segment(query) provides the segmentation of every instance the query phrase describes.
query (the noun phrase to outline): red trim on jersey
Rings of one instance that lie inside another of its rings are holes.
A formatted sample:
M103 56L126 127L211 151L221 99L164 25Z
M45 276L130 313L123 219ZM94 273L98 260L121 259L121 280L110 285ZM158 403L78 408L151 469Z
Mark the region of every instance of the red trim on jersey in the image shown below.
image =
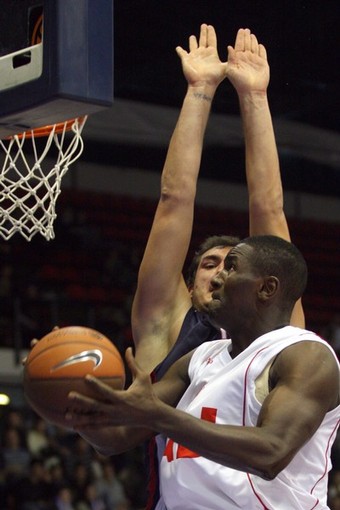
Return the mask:
M313 494L313 492L318 483L325 477L328 472L328 467L327 456L328 450L329 452L332 437L336 434L340 423L340 421L339 419L333 430L328 440L327 447L325 453L325 469L323 475L317 481L313 487L311 491L311 494Z
M260 353L268 348L269 347L265 347L257 351L257 352L253 357L249 363L245 373L244 380L243 402L243 415L242 422L243 426L247 426L245 424L246 402L246 395L247 381L248 373L252 363L255 359ZM263 502L261 498L257 493L254 487L249 473L247 473L247 477L250 484L253 492L255 496L263 507L263 510L269 510Z
M245 372L244 381L243 400L243 410L242 425L245 426L245 422L246 402L246 395L247 381L248 373L252 363L259 354L263 351L267 349L268 349L268 347L264 347L258 351L257 352L253 357L249 363L247 368Z
M263 510L270 510L263 502L259 495L257 493L254 487L249 473L247 473L247 477L252 489L255 496L263 507Z
M245 425L246 397L246 393L247 381L248 373L252 363L259 354L264 350L269 347L265 347L257 352L249 363L245 373L244 381L243 402L243 417L242 421L244 427ZM317 484L323 479L327 472L327 453L329 449L332 436L336 433L338 427L340 422L340 420L338 420L337 424L334 429L328 441L328 445L325 454L326 461L325 465L325 469L324 473L316 483L312 489L310 494L312 494ZM249 473L247 473L247 477L255 496L263 506L263 510L270 510L264 504L260 497L257 493L254 487ZM319 499L317 497L316 504L309 510L314 510L319 503Z

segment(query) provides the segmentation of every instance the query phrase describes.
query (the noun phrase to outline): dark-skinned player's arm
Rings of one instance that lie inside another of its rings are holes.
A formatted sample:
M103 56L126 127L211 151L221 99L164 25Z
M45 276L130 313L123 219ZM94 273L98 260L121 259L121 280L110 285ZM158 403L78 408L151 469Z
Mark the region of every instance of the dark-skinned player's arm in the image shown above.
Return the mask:
M170 406L176 406L179 400L189 384L188 373L188 366L193 352L182 357L174 363L160 381L152 385L152 390L150 377L146 372L139 369L137 364L133 359L132 351L130 347L125 356L131 369L134 380L130 387L122 392L116 392L98 379L90 378L86 379L88 383L98 394L98 400L75 392L70 392L70 404L67 416L70 426L99 452L103 455L115 455L134 448L155 434L154 430L147 427L142 427L133 416L133 409L125 422L118 408L114 406L114 396L120 393L132 398L138 398L142 404L144 396L142 392L145 385L152 395L155 390L158 398ZM121 422L117 425L117 412L120 417ZM103 405L103 397L110 403Z
M289 464L298 450L310 439L320 425L326 413L335 407L339 401L339 368L333 355L327 347L317 342L300 342L289 347L281 352L274 364L272 376L275 385L265 400L256 426L235 426L212 423L199 419L172 407L158 398L157 392L163 399L170 398L171 388L162 386L165 393L162 394L161 382L152 385L147 374L137 368L131 353L129 355L129 364L135 377L133 385L126 391L114 391L93 378L88 381L107 402L93 401L88 408L98 416L98 420L117 425L123 422L132 427L138 425L164 434L176 442L215 462L242 471L255 474L265 479L272 479ZM172 382L177 386L172 395L176 401L188 382L185 373L185 362L181 378L180 364L174 369ZM76 397L75 404L79 403Z
M239 29L234 47L228 46L228 78L233 85L238 95L245 140L246 160L246 173L249 201L249 229L250 235L276 235L290 242L290 234L284 210L284 203L279 161L274 131L267 93L270 76L270 71L265 47L258 43L256 36L247 29ZM291 319L291 324L303 328L305 324L304 313L300 299L294 308Z

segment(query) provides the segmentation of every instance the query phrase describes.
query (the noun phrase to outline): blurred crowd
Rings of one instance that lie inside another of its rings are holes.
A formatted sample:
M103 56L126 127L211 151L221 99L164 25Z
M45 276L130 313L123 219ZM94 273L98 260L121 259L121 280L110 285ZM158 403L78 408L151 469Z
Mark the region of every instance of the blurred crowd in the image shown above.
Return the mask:
M141 510L145 507L147 481L143 457L143 446L125 454L107 457L98 454L79 436L71 431L51 425L31 411L8 408L2 418L0 472L0 510ZM331 510L340 510L340 439L339 434L333 449L333 468L329 481L329 506Z
M145 490L146 484L142 450L136 449L125 455L104 457L95 452L86 441L72 431L52 426L32 412L9 408L2 418L0 470L0 510L141 510L145 503Z

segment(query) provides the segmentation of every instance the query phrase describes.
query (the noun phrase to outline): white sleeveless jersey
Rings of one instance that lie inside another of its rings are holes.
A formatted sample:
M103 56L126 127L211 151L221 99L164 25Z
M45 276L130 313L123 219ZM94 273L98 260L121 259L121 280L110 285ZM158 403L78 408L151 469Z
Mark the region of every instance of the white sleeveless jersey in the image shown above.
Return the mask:
M259 477L229 468L199 456L169 439L165 451L161 461L161 493L167 510L327 510L327 495L328 473L331 468L330 452L339 425L340 405L337 408L327 413L320 427L309 441L304 445L285 469L273 481L266 481ZM230 340L218 340L205 343L196 349L189 366L190 385L180 401L177 407L197 417L218 423L242 426L256 426L261 405L255 394L255 382L264 369L276 355L288 346L301 341L314 341L323 343L335 354L326 342L313 333L299 328L288 326L264 335L255 340L249 347L233 360L229 354Z

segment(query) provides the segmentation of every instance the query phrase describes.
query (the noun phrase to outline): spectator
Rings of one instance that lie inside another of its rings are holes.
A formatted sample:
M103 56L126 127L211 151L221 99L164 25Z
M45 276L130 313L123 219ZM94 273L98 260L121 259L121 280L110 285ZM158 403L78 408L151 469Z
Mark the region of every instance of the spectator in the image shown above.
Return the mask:
M104 500L98 493L96 486L91 480L86 486L84 492L83 497L79 499L76 503L76 510L113 510L105 504Z
M20 479L13 485L11 497L15 510L53 510L51 492L51 486L48 481L47 471L46 471L42 461L38 459L32 459L31 461L28 475Z
M104 501L107 507L111 510L116 510L120 508L124 508L124 503L127 509L127 499L125 493L124 488L121 482L117 477L115 467L110 459L104 459L101 464L102 468L102 476L95 481L95 485L98 493Z
M65 485L60 487L57 493L54 502L55 500L55 510L76 510L74 505L73 502L73 494L72 490L70 486Z
M76 502L82 500L86 488L91 481L91 474L89 468L80 462L79 462L73 467L73 472L69 474L69 478L71 485L73 489L75 500Z
M15 427L11 426L4 431L3 438L3 452L4 466L6 479L18 478L28 474L29 464L31 459L30 454L23 441L19 430Z
M92 466L94 459L94 454L93 450L89 444L82 438L78 436L74 436L73 448L71 448L71 454L68 461L67 469L71 474L75 466L79 466L80 463L92 476Z
M45 466L47 470L51 486L51 492L55 497L61 496L60 491L61 489L66 487L69 481L66 476L65 471L61 458L55 457L48 458L45 462Z
M48 449L50 445L49 438L47 432L47 422L38 416L34 416L34 421L32 427L29 428L26 435L26 440L28 449L31 455L37 457L43 455Z

